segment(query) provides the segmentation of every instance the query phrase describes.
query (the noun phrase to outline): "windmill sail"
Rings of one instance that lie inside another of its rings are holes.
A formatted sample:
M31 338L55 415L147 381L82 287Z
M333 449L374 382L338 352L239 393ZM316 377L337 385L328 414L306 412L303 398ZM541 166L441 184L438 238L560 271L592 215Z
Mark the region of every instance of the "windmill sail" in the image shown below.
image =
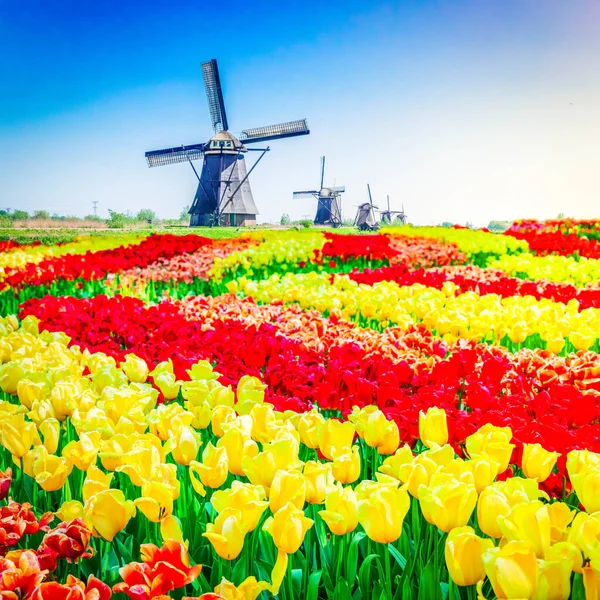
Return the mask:
M154 167L185 162L198 159L203 157L203 153L207 146L206 144L193 144L195 145L183 146L146 152L145 156L149 167Z
M206 62L201 65L206 90L208 105L214 131L217 133L224 130L228 131L228 125L218 68L216 58Z
M243 130L238 139L243 143L252 143L295 136L306 135L310 133L306 119L292 121L274 125Z

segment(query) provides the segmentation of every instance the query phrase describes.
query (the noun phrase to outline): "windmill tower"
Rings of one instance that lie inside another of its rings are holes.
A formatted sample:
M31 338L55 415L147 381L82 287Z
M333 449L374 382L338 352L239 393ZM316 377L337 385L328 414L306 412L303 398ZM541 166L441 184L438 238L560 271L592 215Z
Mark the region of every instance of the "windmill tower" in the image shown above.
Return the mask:
M212 124L215 134L208 142L147 152L145 154L149 168L188 161L198 180L198 186L190 211L190 226L217 225L243 226L255 224L258 210L254 201L248 177L270 148L247 148L246 145L264 141L309 134L309 130L305 119L269 126L243 130L238 138L230 133L223 97L222 89L216 59L201 64ZM250 169L246 167L245 154L251 150L261 153ZM192 161L202 159L201 175L199 175Z
M294 192L292 197L297 198L315 197L317 200L317 210L314 223L320 225L327 225L337 227L342 226L341 195L345 190L345 186L331 187L324 187L325 156L321 158L321 173L320 186L319 190L310 190Z
M364 231L375 231L380 226L375 214L375 210L378 210L378 207L373 205L372 197L369 183L367 185L369 201L359 205L354 222L354 226L358 227L359 230Z
M392 211L390 208L390 202L389 195L387 195L387 210L381 212L381 218L382 222L386 222L390 224L395 220L399 220L404 226L407 222L407 216L404 210L404 206L402 205L402 211Z

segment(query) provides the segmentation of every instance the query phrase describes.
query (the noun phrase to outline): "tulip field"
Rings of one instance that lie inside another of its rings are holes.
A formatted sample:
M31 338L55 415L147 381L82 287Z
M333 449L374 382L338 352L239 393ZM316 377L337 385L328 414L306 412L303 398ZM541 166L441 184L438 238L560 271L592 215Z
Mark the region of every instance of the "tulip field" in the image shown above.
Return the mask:
M322 230L257 230L218 240L193 233L83 237L53 245L0 242L0 600L197 600L370 600L600 600L600 222L564 220L540 222L523 220L503 234L461 228L394 226L371 234L340 234Z

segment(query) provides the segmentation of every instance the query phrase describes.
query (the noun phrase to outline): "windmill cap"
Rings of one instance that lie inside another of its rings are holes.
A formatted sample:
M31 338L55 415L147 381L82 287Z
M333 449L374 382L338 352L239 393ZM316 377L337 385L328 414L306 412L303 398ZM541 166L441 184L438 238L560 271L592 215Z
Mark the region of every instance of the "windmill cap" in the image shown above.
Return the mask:
M205 151L205 155L212 152L237 153L241 151L245 153L246 149L245 146L232 134L228 131L220 131L210 138L208 143L209 149Z

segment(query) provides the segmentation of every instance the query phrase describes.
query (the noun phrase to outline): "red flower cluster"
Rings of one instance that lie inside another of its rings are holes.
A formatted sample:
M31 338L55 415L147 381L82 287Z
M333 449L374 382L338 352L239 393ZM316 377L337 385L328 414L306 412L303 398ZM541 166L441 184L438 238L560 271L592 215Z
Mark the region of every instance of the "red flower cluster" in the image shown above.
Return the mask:
M93 534L81 519L77 518L69 522L62 522L55 528L50 531L45 535L39 548L39 552L53 555L57 558L65 559L69 562L76 561L81 558L90 558L93 554L93 550L88 545Z
M193 252L204 246L213 245L213 240L193 234L182 236L167 234L152 234L136 245L80 254L70 254L48 258L36 264L30 263L20 269L7 269L4 283L11 287L16 288L26 285L48 285L59 279L71 281L80 278L86 280L97 280L105 278L109 273L118 273L135 267L143 268L163 258L163 260Z
M23 247L23 245L11 240L6 240L4 241L0 241L0 252L4 252L15 249L16 248ZM40 243L39 241L34 243L30 245L39 245Z
M201 570L202 566L197 564L191 568L187 551L183 543L173 540L167 540L161 549L153 544L144 544L140 547L143 563L133 562L118 570L124 581L112 587L114 592L123 592L133 600L147 600L162 597L171 590L183 587L196 579Z
M600 221L596 220L557 219L552 219L544 221L539 221L535 219L524 219L515 221L509 229L505 233L511 234L515 232L526 233L540 233L557 232L566 233L588 231L597 230Z
M43 582L35 588L31 596L26 596L27 600L108 600L112 595L110 587L94 576L90 575L86 584L72 575L68 575L65 585L54 581Z
M5 499L8 495L9 490L12 482L12 468L7 468L4 472L0 471L0 500Z
M451 348L420 327L407 331L389 327L384 333L355 329L351 324L289 307L258 307L250 300L239 301L230 295L219 298L196 298L184 303L167 302L148 308L133 298L97 298L82 300L49 297L24 303L22 315L33 314L42 319L41 328L66 332L78 344L92 351L103 351L120 360L126 352L134 352L152 364L173 356L177 377L186 378L185 369L201 358L215 363L223 383L236 383L244 373L260 377L268 386L267 399L279 409L306 410L318 403L324 409L340 410L345 416L356 406L375 404L398 423L403 441L413 444L418 436L418 413L433 405L447 410L452 443L459 452L466 437L488 422L512 427L518 451L522 443L542 442L547 449L565 453L576 447L600 451L600 356L592 351L561 358L543 350L524 350L513 354L503 348L459 341ZM561 480L550 478L548 488L560 493ZM241 309L231 308L240 301Z
M530 251L541 256L552 254L557 254L566 256L571 255L578 255L582 257L598 259L600 256L600 242L593 239L588 239L581 237L574 233L564 234L560 232L519 232L510 230L505 233L517 239L527 241Z
M21 539L25 535L31 535L41 531L48 531L48 525L54 518L53 513L46 513L38 520L31 509L31 504L27 503L22 504L9 500L8 505L0 506L0 556L4 555L8 549L15 546Z
M399 253L390 243L390 237L383 235L372 235L368 236L360 235L343 235L327 232L324 235L326 241L321 251L315 250L315 258L320 262L331 259L337 259L341 262L346 262L352 260L363 259L367 261L389 261Z
M445 282L449 281L457 285L461 292L474 291L480 294L497 294L503 297L529 295L539 299L544 298L559 302L566 303L573 299L578 301L581 310L592 307L600 309L600 286L579 288L567 283L557 283L545 280L529 281L512 277L501 271L487 268L483 269L474 265L456 266L428 269L411 269L403 265L399 265L371 270L367 268L363 271L355 270L347 275L359 283L371 285L380 281L391 281L407 286L418 283L441 290Z

